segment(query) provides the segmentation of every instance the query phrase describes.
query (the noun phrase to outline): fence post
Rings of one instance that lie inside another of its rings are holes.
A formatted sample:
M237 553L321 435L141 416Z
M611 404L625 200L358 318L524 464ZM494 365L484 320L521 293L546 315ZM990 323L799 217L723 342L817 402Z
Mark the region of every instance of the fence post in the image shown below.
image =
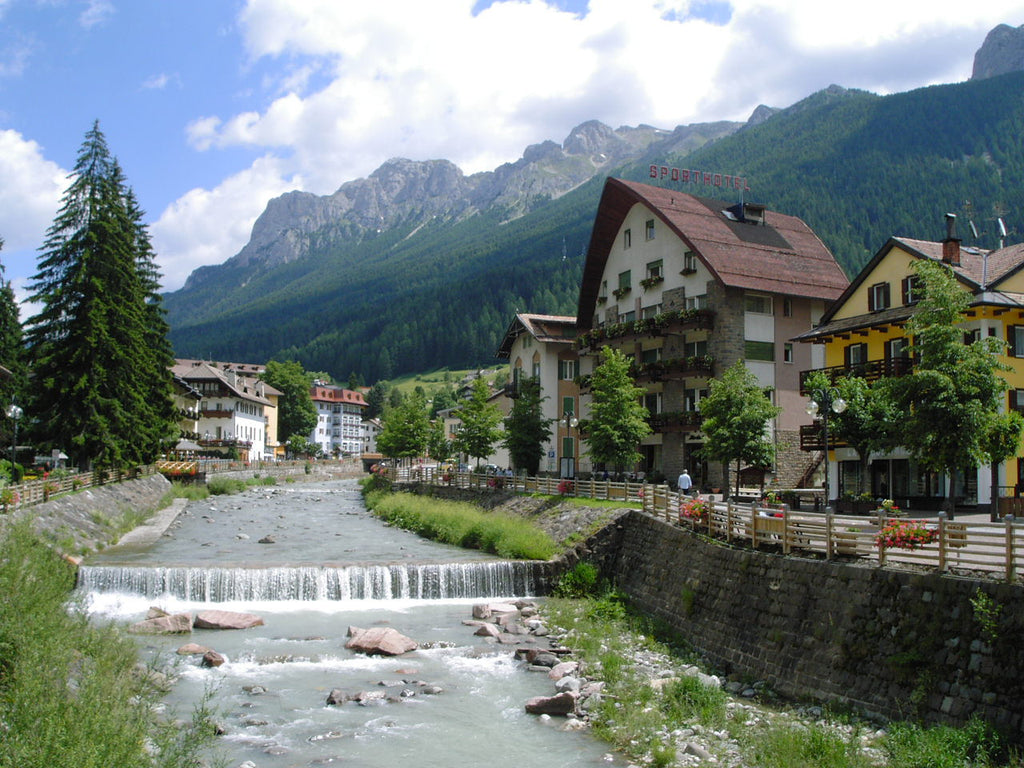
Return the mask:
M758 541L756 521L757 515L757 507L756 502L751 504L751 511L750 524L752 548L757 549Z
M947 530L946 526L947 518L947 513L944 511L940 511L937 516L938 522L938 537L939 547L938 570L941 574L947 571Z
M834 544L833 539L833 513L830 509L826 509L825 516L826 556L826 560L831 560L832 557Z
M1011 583L1015 578L1015 551L1014 528L1014 515L1008 514L1004 516L1005 532L1006 572L1006 580Z
M783 554L790 554L790 542L789 519L789 509L788 504L782 504L783 536Z
M731 543L733 536L733 502L729 500L725 502L726 504L726 535L727 541Z

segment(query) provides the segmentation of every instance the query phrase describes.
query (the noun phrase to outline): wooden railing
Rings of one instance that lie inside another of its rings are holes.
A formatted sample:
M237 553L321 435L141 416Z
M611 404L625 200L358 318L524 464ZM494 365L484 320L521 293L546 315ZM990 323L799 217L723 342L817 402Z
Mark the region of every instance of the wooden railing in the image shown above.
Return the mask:
M0 488L0 513L22 506L44 502L56 495L84 489L108 483L152 475L156 472L155 466L140 467L130 472L105 472L102 477L99 472L52 473L13 485L7 485ZM1 501L7 499L6 504Z
M944 513L919 521L932 532L936 540L911 550L878 545L878 532L890 523L911 519L880 514L861 516L795 511L786 506L702 499L710 507L706 518L698 522L680 516L680 505L690 500L663 485L597 480L567 480L555 478L493 475L464 472L446 472L432 467L388 468L388 476L396 482L421 482L467 489L494 490L574 496L639 504L642 511L691 531L733 545L773 550L788 555L826 559L854 559L879 566L918 566L941 572L964 571L984 573L1013 582L1024 572L1024 525L1011 515L998 522L948 521Z

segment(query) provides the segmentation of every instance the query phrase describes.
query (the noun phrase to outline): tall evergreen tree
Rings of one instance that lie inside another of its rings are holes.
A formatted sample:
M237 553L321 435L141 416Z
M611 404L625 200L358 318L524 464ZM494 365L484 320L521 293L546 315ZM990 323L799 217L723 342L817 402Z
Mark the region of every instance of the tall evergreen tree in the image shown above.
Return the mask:
M27 323L26 342L35 380L29 407L38 444L65 450L79 468L116 469L150 461L178 434L171 403L170 351L158 296L158 276L140 210L115 158L111 154L97 121L86 135L56 218L47 233L30 290L41 310Z
M22 329L20 324L18 307L10 281L4 280L4 266L0 262L0 364L10 372L10 376L0 376L0 412L4 412L10 403L22 403L27 378ZM13 438L13 427L9 419L0 419L3 425L0 429L0 445L10 445ZM0 251L4 241L0 237Z

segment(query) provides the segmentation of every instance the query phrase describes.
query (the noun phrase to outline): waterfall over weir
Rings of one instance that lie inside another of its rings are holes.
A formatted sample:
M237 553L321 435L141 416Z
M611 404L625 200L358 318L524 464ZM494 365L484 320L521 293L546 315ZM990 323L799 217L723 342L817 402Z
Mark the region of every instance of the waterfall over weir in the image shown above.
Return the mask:
M331 567L317 566L250 568L103 566L82 566L79 571L78 588L88 592L113 592L137 594L149 597L172 596L183 600L205 602L252 601L374 600L479 598L540 595L544 590L545 563L536 561L495 561L439 564L405 564Z

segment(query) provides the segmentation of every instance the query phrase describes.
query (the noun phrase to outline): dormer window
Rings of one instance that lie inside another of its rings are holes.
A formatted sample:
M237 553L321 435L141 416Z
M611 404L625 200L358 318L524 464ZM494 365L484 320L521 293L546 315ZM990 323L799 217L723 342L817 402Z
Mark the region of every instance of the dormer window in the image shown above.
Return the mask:
M878 311L886 309L890 307L890 288L888 282L881 282L870 286L868 293L868 311Z

